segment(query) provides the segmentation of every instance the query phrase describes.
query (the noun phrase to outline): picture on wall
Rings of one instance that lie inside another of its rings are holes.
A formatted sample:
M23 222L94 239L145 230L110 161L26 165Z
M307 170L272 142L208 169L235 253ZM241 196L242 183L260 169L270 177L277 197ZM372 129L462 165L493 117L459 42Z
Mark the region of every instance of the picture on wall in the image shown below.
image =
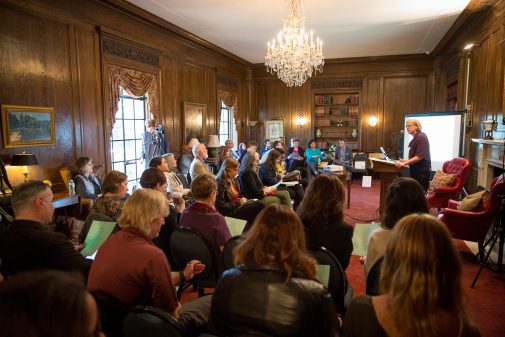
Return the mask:
M48 107L21 106L13 105L1 105L2 123L2 130L4 146L6 148L55 145L54 107Z
M201 144L204 142L204 135L203 120L206 115L206 104L200 104L196 103L184 102L183 111L183 127L184 125L183 138L184 144L188 144L192 138L197 138Z
M265 133L266 139L269 139L273 141L278 138L280 137L284 137L284 133L283 120L268 120L270 121L265 121Z

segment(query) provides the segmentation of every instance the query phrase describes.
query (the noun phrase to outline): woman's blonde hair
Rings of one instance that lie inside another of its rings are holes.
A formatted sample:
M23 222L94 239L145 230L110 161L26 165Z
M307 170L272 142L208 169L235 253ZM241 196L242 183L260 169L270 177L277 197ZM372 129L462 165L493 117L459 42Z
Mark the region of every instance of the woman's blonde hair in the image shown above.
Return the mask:
M245 240L237 247L234 260L236 264L243 263L248 266L253 267L269 266L278 267L286 271L287 275L286 282L292 276L296 276L314 280L316 273L316 261L307 254L305 235L303 226L297 214L291 209L283 205L270 205L263 209L257 216L252 226L251 230L247 232Z
M441 322L438 316L441 310L451 313L468 323L463 305L463 295L460 282L462 268L459 254L455 248L448 230L442 222L428 214L412 214L402 218L393 229L386 251L381 273L381 285L383 292L390 296L388 308L399 332L406 336L431 336L436 335Z
M422 126L419 120L415 119L408 119L407 121L406 119L406 124L410 124L416 126L419 131L422 131Z
M119 227L123 229L128 228L134 229L143 235L146 239L151 239L151 227L150 225L154 219L168 216L169 210L168 200L161 192L151 189L139 189L132 194L125 204L118 220Z

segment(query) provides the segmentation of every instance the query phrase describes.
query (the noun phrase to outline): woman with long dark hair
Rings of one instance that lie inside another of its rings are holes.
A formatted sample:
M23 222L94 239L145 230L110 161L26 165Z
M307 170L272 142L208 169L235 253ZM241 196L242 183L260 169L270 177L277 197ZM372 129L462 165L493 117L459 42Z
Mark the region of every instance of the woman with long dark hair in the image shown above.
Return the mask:
M272 149L268 154L267 159L264 163L260 165L259 172L259 176L262 183L267 186L272 186L277 184L282 181L283 177L285 176L284 173L278 171L277 167L281 165L282 155L278 150ZM295 201L293 206L295 210L303 199L304 195L304 190L302 185L298 184L290 186L286 186L281 184L276 188L279 190L284 190L288 191L291 199Z
M411 214L401 219L393 228L382 266L380 286L384 295L372 297L362 296L354 299L347 312L344 323L344 333L346 337L384 336L395 337L405 336L426 337L461 336L463 337L480 336L479 332L469 321L463 305L463 292L461 286L461 272L462 268L459 254L454 245L450 234L445 225L434 217L427 214Z
M372 232L369 239L365 264L365 276L366 278L371 268L384 254L391 235L391 231L399 220L404 216L414 213L428 213L429 209L423 189L417 181L408 177L401 177L394 180L387 189L386 194L385 208L382 217L381 227Z
M223 163L220 170L217 175L216 180L218 185L215 206L222 215L245 220L248 222L248 229L258 214L266 205L260 201L249 200L241 195L239 183L237 179L238 171L240 165L238 161L232 158L226 158Z
M344 270L348 267L353 247L352 240L353 230L352 226L343 221L343 213L345 198L345 193L343 184L337 177L327 174L323 174L314 178L308 187L304 199L298 208L297 212L305 228L307 236L307 241L309 245L322 246L328 249L336 256Z
M220 336L247 335L300 337L321 336L334 336L336 328L336 315L331 297L323 285L315 281L316 269L316 261L307 254L303 226L295 212L284 205L270 205L259 214L245 240L235 251L235 262L237 267L225 271L214 291L211 308L212 320Z
M291 207L291 199L289 193L284 190L278 190L275 188L267 187L262 184L258 174L258 170L259 156L257 152L249 152L244 155L239 171L239 177L240 187L243 195L249 199L257 199L261 200L266 204L281 203L287 206Z

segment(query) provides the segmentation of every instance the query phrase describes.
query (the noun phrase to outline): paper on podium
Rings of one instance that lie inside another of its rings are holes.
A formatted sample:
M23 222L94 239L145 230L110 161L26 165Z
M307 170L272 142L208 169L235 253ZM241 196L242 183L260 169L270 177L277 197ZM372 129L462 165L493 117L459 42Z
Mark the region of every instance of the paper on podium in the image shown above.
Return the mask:
M229 230L232 236L234 236L241 235L246 225L247 221L240 219L229 217L225 217L225 220Z
M84 242L85 246L81 251L80 254L84 256L89 256L93 255L111 234L116 224L116 222L105 221L93 220L92 224Z
M367 256L367 251L368 241L371 234L374 230L380 227L380 223L367 223L365 224L356 224L354 229L353 238L352 236L353 250L352 255L361 256Z
M320 282L326 287L328 287L330 274L330 265L325 265L317 264L316 277L316 279Z

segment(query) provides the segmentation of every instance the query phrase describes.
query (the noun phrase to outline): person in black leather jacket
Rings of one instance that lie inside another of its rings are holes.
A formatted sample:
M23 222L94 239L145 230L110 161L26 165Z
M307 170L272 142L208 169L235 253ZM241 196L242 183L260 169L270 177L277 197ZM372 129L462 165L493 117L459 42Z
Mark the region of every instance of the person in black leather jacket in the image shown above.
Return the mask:
M251 229L246 235L246 240L235 250L235 263L240 263L237 267L227 270L222 276L214 292L211 307L212 320L219 336L258 335L291 337L334 336L336 331L337 318L331 297L322 284L315 280L316 272L316 261L307 254L303 226L296 213L284 205L270 205L259 214Z

